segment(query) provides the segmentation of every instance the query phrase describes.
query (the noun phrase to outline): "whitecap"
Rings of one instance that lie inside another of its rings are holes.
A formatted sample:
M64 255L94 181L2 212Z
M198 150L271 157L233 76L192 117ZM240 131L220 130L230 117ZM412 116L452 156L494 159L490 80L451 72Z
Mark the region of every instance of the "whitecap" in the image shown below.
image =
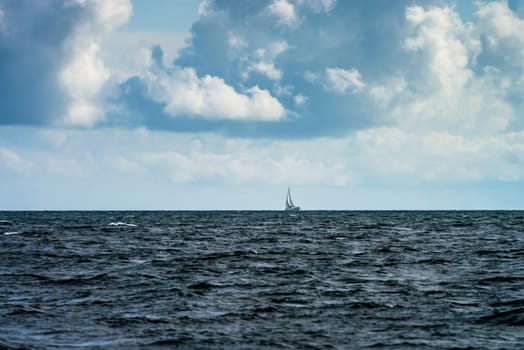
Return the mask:
M393 227L394 230L401 231L413 231L413 229L408 227Z
M112 222L107 225L112 226L125 226L132 227L136 227L139 225L127 223L122 222L118 221L120 222Z
M15 235L20 233L21 232L13 231L11 232L5 232L2 234L7 235Z
M137 264L142 264L146 262L148 260L136 259L131 259L130 261Z

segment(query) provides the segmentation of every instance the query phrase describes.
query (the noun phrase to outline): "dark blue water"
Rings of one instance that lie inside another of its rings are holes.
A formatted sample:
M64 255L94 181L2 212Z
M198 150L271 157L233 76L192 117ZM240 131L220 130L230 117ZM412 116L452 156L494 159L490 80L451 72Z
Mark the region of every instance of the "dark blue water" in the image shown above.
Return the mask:
M522 349L524 342L524 212L304 212L295 217L281 212L0 212L0 349L120 348L245 349L301 348L322 349Z

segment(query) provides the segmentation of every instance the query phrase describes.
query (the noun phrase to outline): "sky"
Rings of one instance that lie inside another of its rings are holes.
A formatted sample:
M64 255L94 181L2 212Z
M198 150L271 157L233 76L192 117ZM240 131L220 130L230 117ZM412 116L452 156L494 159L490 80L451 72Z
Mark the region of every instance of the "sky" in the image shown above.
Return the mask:
M524 209L524 2L509 0L397 0L244 0L0 0L0 210L97 209L180 210L283 209L288 186L296 204L307 210L326 209L355 210Z

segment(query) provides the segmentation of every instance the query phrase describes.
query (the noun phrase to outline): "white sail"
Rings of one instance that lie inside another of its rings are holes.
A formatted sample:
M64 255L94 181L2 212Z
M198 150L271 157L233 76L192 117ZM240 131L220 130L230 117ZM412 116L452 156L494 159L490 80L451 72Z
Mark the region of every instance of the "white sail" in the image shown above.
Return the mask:
M300 207L296 206L295 205L292 200L290 193L290 189L288 186L288 190L286 198L285 209L287 211L299 211L300 209Z
M288 187L288 191L286 197L286 204L285 206L286 210L290 210L288 209L294 206L294 205L291 198L290 194L290 190Z

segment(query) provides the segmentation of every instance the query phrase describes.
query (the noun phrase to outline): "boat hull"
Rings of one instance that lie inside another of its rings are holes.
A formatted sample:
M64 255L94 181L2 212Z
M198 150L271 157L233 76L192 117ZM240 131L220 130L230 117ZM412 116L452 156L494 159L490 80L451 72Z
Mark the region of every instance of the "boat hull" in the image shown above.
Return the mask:
M300 207L298 206L294 206L292 207L286 208L286 212L298 212L300 211Z

